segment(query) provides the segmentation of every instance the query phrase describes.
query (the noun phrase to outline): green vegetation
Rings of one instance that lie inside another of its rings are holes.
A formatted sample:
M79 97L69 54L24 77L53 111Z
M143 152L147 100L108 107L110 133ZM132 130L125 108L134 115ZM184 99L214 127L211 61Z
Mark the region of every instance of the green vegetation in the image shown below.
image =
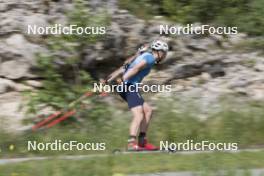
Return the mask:
M15 134L9 134L1 130L0 135L1 140L0 143L0 148L3 150L0 153L0 157L13 157L36 156L50 156L67 154L68 155L80 154L103 153L110 152L117 148L121 148L125 147L127 135L128 127L128 119L123 115L121 120L120 117L112 118L110 120L109 114L113 114L115 113L110 111L106 112L99 117L89 114L83 117L82 122L67 121L62 125L58 125L52 128L45 130L35 132L29 131L27 133ZM40 143L54 142L56 140L60 140L63 142L76 141L82 143L106 143L106 151L88 151L84 150L78 151L79 150L65 151L53 151L49 150L39 151L28 151L27 146L27 141L36 141ZM12 151L9 150L9 147L12 143L16 148ZM92 116L95 119L91 119Z
M204 154L184 155L178 154L174 155L164 154L135 154L115 156L111 155L104 157L81 159L76 162L76 160L63 160L57 159L41 161L34 161L15 164L0 165L1 174L7 176L29 176L37 174L40 176L73 176L71 175L80 176L86 175L93 176L113 176L118 173L126 174L137 173L150 173L157 172L180 171L201 171L203 175L217 175L217 171L225 169L227 171L226 175L233 175L235 169L243 169L245 174L249 168L264 168L264 152L244 152L242 153L231 154L225 153Z
M164 153L152 154L110 155L113 149L125 147L128 130L128 124L130 120L128 113L123 112L119 113L109 109L110 116L101 118L96 118L92 121L85 117L82 122L67 123L62 126L57 126L51 129L32 133L16 135L5 133L1 130L0 138L1 158L32 156L54 156L55 158L51 160L32 162L28 162L16 164L0 165L0 173L6 175L28 176L37 173L42 176L51 175L87 175L110 176L116 173L140 173L174 171L186 171L188 170L201 171L206 174L215 174L217 170L224 169L231 173L236 169L263 168L264 152L246 152L234 154L226 153L183 155L180 154L172 155ZM150 130L149 137L152 142L159 146L159 140L174 142L184 142L188 139L196 141L207 140L211 142L237 142L239 148L246 148L258 145L263 145L264 131L263 106L263 102L244 102L232 99L223 103L220 111L214 113L206 120L200 120L197 117L198 111L195 105L187 104L181 104L174 99L169 100L161 98L158 104L159 108L156 112ZM52 142L57 139L66 142L71 140L81 142L106 142L106 151L27 151L27 141ZM56 159L56 156L65 155L76 155L83 154L87 155L92 154L107 154L109 156L83 159L77 161ZM11 152L8 148L12 143L16 147ZM107 124L104 120L109 117Z
M45 39L45 44L48 49L48 54L39 53L37 57L37 67L39 76L43 78L43 88L33 92L30 91L26 93L30 99L28 106L29 113L35 114L47 106L57 110L66 106L71 102L81 96L85 92L91 90L91 88L93 81L90 75L81 67L80 67L83 56L84 49L89 45L94 44L99 39L99 35L92 35L83 34L79 35L52 35ZM93 27L106 25L108 22L107 14L101 13L92 16L85 5L84 1L79 0L75 2L75 9L68 13L69 24L75 24L79 27L93 26ZM99 104L96 108L100 108L100 103L96 102Z
M140 173L170 171L187 171L191 170L214 174L218 170L225 169L231 172L235 169L264 168L264 152L248 152L232 154L222 153L187 155L171 155L163 153L157 154L142 154L114 156L110 154L114 148L125 148L130 116L127 110L119 112L106 106L100 99L94 98L86 101L84 110L78 107L78 113L63 123L47 130L17 134L10 134L1 130L5 127L0 125L0 158L32 156L55 156L52 160L14 164L0 165L0 175L21 176L41 175L64 176L73 175L110 176L116 173ZM204 140L212 142L226 142L238 143L238 148L245 148L254 146L263 145L264 131L264 102L245 102L231 96L232 101L224 101L218 111L208 114L209 118L201 120L196 116L201 112L190 102L181 103L171 96L154 103L159 107L155 112L153 122L150 127L149 140L158 146L160 140L174 142L185 142L189 139L198 142ZM87 91L91 89L92 78L84 69L80 67L84 48L100 39L97 35L76 35L62 36L49 36L45 43L49 50L49 54L38 54L38 64L39 74L43 79L43 88L33 92L26 93L30 98L28 105L30 114L35 114L46 107L51 107L55 110L61 109ZM151 18L151 15L163 15L172 20L183 23L195 22L210 23L220 25L233 25L253 35L262 35L263 22L260 18L263 7L260 0L247 1L243 0L213 2L208 0L190 0L186 1L176 0L159 1L155 0L142 0L134 2L126 0L120 0L120 5L132 11L145 18ZM76 141L83 143L90 142L106 142L106 151L38 151L27 151L27 141L52 142L57 139L63 142ZM69 13L69 23L72 21L79 26L96 26L108 24L108 20L105 13L94 16L88 13L82 1L76 1L76 10ZM72 160L59 160L56 156L64 155L78 155L80 154L109 154L105 157L82 159L77 162ZM14 149L10 150L9 145L15 145ZM255 44L261 48L261 42ZM244 64L254 65L251 62Z
M237 142L240 148L261 145L263 144L264 130L264 118L261 116L264 112L264 106L263 102L246 102L242 101L238 98L234 98L230 95L229 99L224 99L220 106L220 110L214 110L217 112L209 113L207 119L202 120L197 117L200 112L196 105L189 103L181 103L173 98L170 100L160 100L159 109L155 114L156 118L153 120L153 124L151 127L155 133L151 133L154 140L155 139L173 141L180 141L185 142L188 138L197 141L207 140L217 142ZM213 108L209 106L206 108Z
M24 92L29 100L27 104L28 114L28 118L24 120L24 123L35 121L38 114L42 114L42 110L48 107L54 110L60 110L68 106L70 102L74 101L86 92L91 91L94 81L85 69L81 67L84 56L84 51L87 46L92 45L102 37L102 35L89 35L85 34L71 35L52 35L47 37L44 44L47 46L48 52L37 54L37 68L38 76L42 78L43 88L33 91ZM75 122L75 128L79 128L81 124L85 124L89 131L95 130L98 125L102 125L103 122L105 126L107 126L106 122L110 112L105 105L105 104L96 98L89 98L82 104L78 104L73 107L79 110L66 121L69 122ZM79 0L74 1L75 9L67 13L68 19L68 23L77 25L79 27L93 26L94 27L107 25L109 21L106 13L102 12L92 15L86 5L85 1ZM81 123L83 118L86 118L85 123ZM49 137L45 136L42 140ZM67 123L59 123L63 125Z
M238 143L238 148L243 148L254 147L263 145L264 131L264 118L262 118L264 111L263 102L241 102L233 100L227 101L226 99L220 110L209 114L207 119L202 120L197 117L199 111L194 105L177 103L175 100L161 99L158 104L159 108L155 113L153 121L150 127L149 138L154 144L159 145L159 141L180 142L186 142L187 139L197 142L203 141L233 143ZM0 146L3 151L0 156L7 157L14 156L43 155L80 154L99 153L96 151L27 151L27 141L48 142L53 142L57 139L66 142L72 140L84 143L89 142L106 142L106 154L117 148L125 148L130 118L130 114L122 111L118 113L113 109L108 109L107 112L96 106L98 109L94 109L94 114L82 114L83 119L81 122L69 121L63 125L59 125L47 130L35 132L30 132L27 134L11 135L1 132L1 137ZM8 146L13 143L16 147L14 151L9 151ZM99 118L95 114L99 114Z
M185 23L191 23L200 22L204 24L208 24L232 26L238 26L238 31L245 32L252 35L262 35L264 26L263 17L264 5L264 1L260 0L251 0L253 1L245 0L223 0L219 1L201 0L164 0L160 1L156 0L140 0L135 2L127 0L119 0L119 5L123 8L127 9L131 11L135 14L142 18L150 19L154 15L161 15L167 17L171 20L176 22Z

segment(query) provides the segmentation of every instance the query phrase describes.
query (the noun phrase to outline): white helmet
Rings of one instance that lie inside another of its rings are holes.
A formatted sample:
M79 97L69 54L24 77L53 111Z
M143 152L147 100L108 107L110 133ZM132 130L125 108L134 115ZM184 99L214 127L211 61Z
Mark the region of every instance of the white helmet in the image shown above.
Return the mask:
M151 49L153 49L159 51L163 51L167 53L167 52L169 48L168 49L168 44L165 42L160 40L157 40L153 41L151 45Z

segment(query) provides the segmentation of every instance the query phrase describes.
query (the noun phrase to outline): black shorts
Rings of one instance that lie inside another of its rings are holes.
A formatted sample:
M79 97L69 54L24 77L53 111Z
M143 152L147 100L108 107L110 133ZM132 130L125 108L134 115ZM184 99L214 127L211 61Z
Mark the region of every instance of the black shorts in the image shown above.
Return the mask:
M137 91L135 86L130 84L125 84L122 86L127 86L127 91L119 92L118 92L121 97L128 103L128 106L130 109L137 106L142 106L144 104L144 100L141 95L139 91ZM132 90L129 90L129 86L130 88Z

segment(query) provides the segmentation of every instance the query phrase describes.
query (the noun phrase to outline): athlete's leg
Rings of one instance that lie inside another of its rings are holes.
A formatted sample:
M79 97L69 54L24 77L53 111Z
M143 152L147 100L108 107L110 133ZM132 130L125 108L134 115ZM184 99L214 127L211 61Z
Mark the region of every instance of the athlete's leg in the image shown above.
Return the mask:
M152 109L150 105L145 102L144 102L143 106L144 118L141 123L140 127L140 131L138 140L138 144L139 146L144 148L144 150L158 150L159 148L155 146L150 143L148 143L146 136L146 135L149 125L150 122L152 117Z
M138 146L136 139L140 126L141 122L142 121L144 117L143 106L141 105L142 106L138 106L131 108L131 111L133 115L132 121L130 127L130 136L128 140L128 143L127 150L142 150L142 148Z
M144 112L143 107L144 101L142 97L138 91L137 93L134 89L134 91L126 92L125 97L129 107L133 115L133 117L130 126L130 136L128 140L128 145L127 149L130 150L141 150L142 148L138 146L136 139L137 135L139 131L140 125L144 117Z
M133 115L133 117L130 127L130 135L133 136L137 136L138 130L139 132L140 125L144 117L144 115L143 106L137 106L132 108L131 107L131 111Z
M152 108L148 103L144 102L143 107L144 117L140 125L140 132L142 133L146 133L151 119L152 117L152 112L153 112Z

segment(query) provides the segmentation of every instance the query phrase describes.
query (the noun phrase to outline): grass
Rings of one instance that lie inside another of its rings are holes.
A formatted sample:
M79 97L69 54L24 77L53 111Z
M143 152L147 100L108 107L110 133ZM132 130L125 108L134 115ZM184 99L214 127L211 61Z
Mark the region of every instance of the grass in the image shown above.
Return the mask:
M128 174L135 173L149 173L158 172L181 171L201 171L204 173L211 173L212 176L219 170L224 170L231 171L237 169L241 169L246 170L252 168L264 168L264 152L245 152L241 153L236 153L232 154L228 153L201 154L185 155L178 154L174 155L166 154L140 154L118 155L110 155L105 157L75 160L66 160L56 159L40 161L32 161L21 163L2 165L0 165L0 176L30 176L34 175L45 176L72 176L70 175L81 176L85 175L94 176L110 176L116 173Z
M153 123L150 128L156 133L151 133L153 140L158 139L173 141L185 141L189 139L196 141L208 140L216 142L234 142L238 143L240 149L252 146L263 145L264 131L264 119L262 115L264 114L264 106L263 102L246 102L240 101L235 98L230 97L231 100L224 99L219 110L214 110L215 112L207 114L207 119L200 119L197 117L199 114L199 110L196 105L177 102L174 98L165 103L161 100L162 103L159 104L159 110L157 110L157 118L153 119ZM209 105L208 109L212 108Z
M56 140L60 140L63 142L76 141L82 143L106 143L107 151L111 151L116 148L124 146L126 139L127 135L123 135L124 131L127 131L126 127L120 120L118 125L122 125L120 129L112 127L108 127L106 126L98 132L98 130L84 129L77 129L69 125L54 128L43 131L35 132L30 132L26 134L14 135L9 134L1 132L0 135L1 140L0 143L0 148L3 150L0 153L0 157L10 158L11 157L37 156L45 156L66 154L70 155L77 154L81 154L98 153L98 151L88 151L84 150L78 151L79 150L65 151L50 151L52 150L44 151L28 151L27 146L27 141L36 141L39 143L44 143L53 142ZM16 147L11 151L9 148L10 145L14 145ZM110 133L108 128L112 128L112 133Z
M197 118L198 111L194 105L179 104L174 100L164 100L160 99L159 110L155 110L155 117L152 122L148 136L150 141L159 146L159 141L180 142L185 142L189 139L195 142L206 141L214 142L237 143L239 148L245 148L257 146L263 146L264 130L264 119L262 115L264 114L263 102L248 102L246 103L230 101L232 102L225 101L221 110L210 114L208 118L203 120ZM1 130L0 135L0 149L1 147L0 157L31 156L61 155L62 154L73 155L77 154L98 153L98 151L37 151L27 151L27 141L52 142L57 139L63 142L72 141L76 141L84 143L91 142L102 142L106 143L106 152L111 152L113 149L125 147L128 134L128 130L130 119L129 113L110 113L111 116L101 120L103 122L95 121L90 121L87 119L80 124L73 122L57 126L51 129L45 131L33 132L18 135L5 133ZM10 151L9 148L10 145L15 145L14 150Z
M6 133L1 130L0 135L0 158L6 158L32 156L54 156L54 159L36 162L34 161L14 164L0 165L0 176L29 176L37 174L41 176L66 176L71 175L80 176L84 175L95 176L111 176L115 173L143 173L175 171L201 171L206 174L213 175L218 170L226 170L231 171L237 169L264 168L264 152L224 153L185 155L178 154L172 155L162 153L158 154L110 155L108 157L88 158L80 160L64 160L56 158L56 156L65 155L75 155L96 153L99 154L105 153L109 154L114 148L124 148L128 132L128 124L130 120L130 116L123 112L119 113L113 112L106 115L109 117L103 116L97 120L90 121L84 116L85 121L80 124L70 120L66 123L45 131L17 135ZM237 142L239 148L245 148L258 145L263 145L264 131L263 102L244 102L231 98L231 101L224 100L220 110L210 114L208 118L203 120L197 118L198 110L195 105L181 103L174 99L168 99L164 100L161 98L157 104L160 107L155 112L155 117L152 122L150 129L149 138L154 144L159 144L160 140L172 142L186 142L187 139L191 139L195 142L206 140L213 142ZM27 151L26 147L28 140L43 142L52 142L57 139L64 141L75 140L82 143L89 142L106 142L106 151L31 151ZM14 150L8 150L11 143L15 146Z

